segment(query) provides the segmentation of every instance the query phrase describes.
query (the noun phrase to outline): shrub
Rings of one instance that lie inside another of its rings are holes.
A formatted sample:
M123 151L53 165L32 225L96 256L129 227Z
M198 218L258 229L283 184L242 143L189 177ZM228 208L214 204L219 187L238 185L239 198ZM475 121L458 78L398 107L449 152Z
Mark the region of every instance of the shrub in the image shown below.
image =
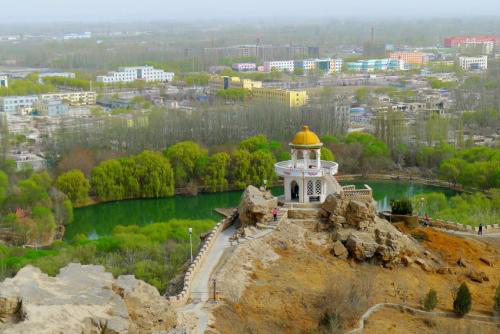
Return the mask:
M390 204L391 206L391 210L392 214L405 215L411 215L413 211L412 205L410 200L407 198L403 198L400 200L391 200Z
M434 289L430 289L426 296L425 297L423 304L424 308L424 310L428 312L433 310L436 307L438 299L437 298L437 293Z
M453 309L455 313L459 316L463 316L469 312L471 308L472 301L470 292L466 284L462 283L459 288L454 301L453 304Z

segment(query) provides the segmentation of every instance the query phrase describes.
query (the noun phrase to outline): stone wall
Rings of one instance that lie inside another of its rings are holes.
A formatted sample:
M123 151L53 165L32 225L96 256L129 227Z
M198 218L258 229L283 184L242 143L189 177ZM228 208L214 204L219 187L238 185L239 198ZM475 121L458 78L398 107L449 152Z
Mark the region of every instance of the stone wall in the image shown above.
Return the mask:
M182 291L178 294L174 296L168 296L167 299L172 306L179 306L184 305L187 301L191 292L192 284L195 275L199 270L204 262L212 247L215 240L220 233L234 223L234 222L238 217L238 212L236 208L230 216L219 221L205 239L196 256L186 271L184 278L184 285Z

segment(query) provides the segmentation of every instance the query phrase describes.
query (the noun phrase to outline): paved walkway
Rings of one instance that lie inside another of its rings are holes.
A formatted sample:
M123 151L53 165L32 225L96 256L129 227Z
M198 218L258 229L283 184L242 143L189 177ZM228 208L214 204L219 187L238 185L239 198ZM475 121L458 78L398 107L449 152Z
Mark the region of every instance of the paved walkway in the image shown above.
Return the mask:
M274 229L286 213L286 210L281 210L278 221L268 223L275 226L263 230L254 235L238 241L230 241L230 238L235 234L236 230L235 224L232 225L217 236L211 249L200 269L195 275L192 285L190 296L191 303L177 310L178 312L187 313L193 313L198 319L197 329L193 332L188 332L188 334L203 334L206 330L208 323L209 315L205 306L206 302L211 299L212 286L213 282L210 281L210 277L220 261L225 250L234 245L236 246L240 243L257 239L262 237L274 231Z
M431 228L444 232L452 234L468 236L483 237L500 237L500 231L498 234L497 232L489 233L485 231L484 230L482 235L478 235L478 233L477 232L473 232L459 231L449 229L433 227L431 225Z
M196 274L192 284L192 287L190 295L191 303L186 305L178 310L178 312L190 313L194 313L198 319L198 323L197 330L190 334L203 334L205 331L208 324L208 313L204 307L206 302L210 299L210 284L214 284L210 281L210 277L213 271L216 267L223 254L225 249L231 246L229 239L235 233L236 228L233 224L230 227L223 231L217 236L211 249L200 269Z

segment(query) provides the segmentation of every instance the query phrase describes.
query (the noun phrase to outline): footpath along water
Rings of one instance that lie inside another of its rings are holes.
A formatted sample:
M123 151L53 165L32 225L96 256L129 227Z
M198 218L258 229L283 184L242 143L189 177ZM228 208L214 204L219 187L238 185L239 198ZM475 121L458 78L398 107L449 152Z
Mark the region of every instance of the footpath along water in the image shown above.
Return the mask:
M84 234L93 239L110 234L116 225L145 225L157 222L163 222L173 219L187 219L191 220L206 219L217 221L222 217L214 212L213 208L236 207L239 203L242 192L237 191L219 193L201 194L194 196L175 196L170 198L126 200L98 204L87 207L75 209L74 214L75 218L73 223L66 228L65 240L71 240L76 234ZM344 184L355 184L358 188L366 184L370 185L374 192L374 197L378 204L379 209L386 210L389 206L390 200L405 197L411 197L419 194L433 192L442 192L448 197L455 195L455 191L449 189L425 185L399 181L361 180L340 182ZM276 187L272 189L273 195L282 195L283 187Z

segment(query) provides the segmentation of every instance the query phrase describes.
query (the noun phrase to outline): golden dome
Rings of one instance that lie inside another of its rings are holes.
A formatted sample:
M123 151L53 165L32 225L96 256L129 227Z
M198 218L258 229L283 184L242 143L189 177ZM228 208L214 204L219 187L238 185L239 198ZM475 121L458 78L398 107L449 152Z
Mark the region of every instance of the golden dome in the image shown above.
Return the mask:
M294 137L291 143L291 145L296 146L305 146L307 147L322 146L322 144L318 137L314 132L310 131L309 127L307 126L303 126L302 130L298 132L297 133Z

